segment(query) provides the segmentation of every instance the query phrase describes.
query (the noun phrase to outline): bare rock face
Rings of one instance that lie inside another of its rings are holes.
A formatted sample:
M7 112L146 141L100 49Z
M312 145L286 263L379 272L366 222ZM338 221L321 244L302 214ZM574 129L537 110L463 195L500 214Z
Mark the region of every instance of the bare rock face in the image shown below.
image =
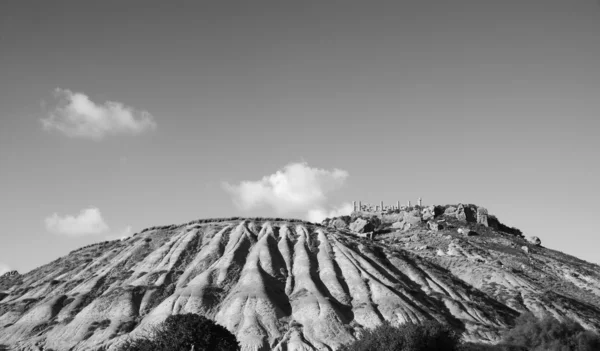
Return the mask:
M458 207L457 207L455 216L457 220L468 222L476 222L476 210L475 208L466 206L462 204L458 204Z
M531 236L527 238L528 242L536 246L541 246L541 240L536 236Z
M485 225L483 226L488 227L488 210L482 207L478 207L477 210L477 223L480 224Z
M540 246L528 260L543 256L543 265L529 267L520 249L521 239L493 233L492 228L480 236L468 238L451 233L452 228L439 229L440 235L426 235L420 227L413 234L396 233L405 245L392 245L360 238L335 229L306 222L275 219L220 219L196 221L187 224L152 228L123 241L119 240L90 245L8 282L0 277L0 343L14 350L51 349L57 351L114 351L126 338L142 336L147 330L172 314L193 313L206 316L234 333L245 351L336 350L356 339L364 329L374 327L386 321L394 325L433 319L457 326L466 341L494 342L522 311L543 312L573 318L589 329L600 330L600 274L595 266ZM493 264L501 259L504 265Z
M456 219L460 220L461 221L466 221L467 219L466 212L465 214L465 209L464 205L460 204L459 204L456 211Z
M20 274L15 270L4 273L0 278L2 278L9 279L18 277Z
M456 216L457 207L450 206L444 210L444 215L449 216Z
M419 210L415 210L411 212L406 212L404 218L404 222L413 225L417 225L421 223L422 221Z
M421 213L422 219L424 221L429 221L429 220L434 218L435 216L435 206L432 205L423 209Z
M443 229L443 226L440 224L434 221L429 221L427 224L429 230L433 230L431 231L437 232L442 229Z
M373 232L381 223L378 217L371 217L369 218L357 218L354 222L350 224L349 229L356 233L360 233Z
M350 221L351 220L349 216L341 216L343 217L338 217L333 219L329 222L327 226L331 228L340 229L344 229L348 228Z
M395 229L402 229L404 226L404 222L402 221L397 222L393 223L391 227Z

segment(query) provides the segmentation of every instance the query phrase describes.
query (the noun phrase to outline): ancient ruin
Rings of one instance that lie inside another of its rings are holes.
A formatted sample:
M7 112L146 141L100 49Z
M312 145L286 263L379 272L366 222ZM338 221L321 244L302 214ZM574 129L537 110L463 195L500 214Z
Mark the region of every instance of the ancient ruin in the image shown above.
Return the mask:
M396 205L385 205L384 201L380 201L378 205L367 203L362 204L362 201L352 201L353 208L353 212L371 212L375 213L386 212L402 211L412 207L410 199L407 203L407 206L400 205L400 201L396 201ZM422 207L422 198L418 198L417 204L418 207Z

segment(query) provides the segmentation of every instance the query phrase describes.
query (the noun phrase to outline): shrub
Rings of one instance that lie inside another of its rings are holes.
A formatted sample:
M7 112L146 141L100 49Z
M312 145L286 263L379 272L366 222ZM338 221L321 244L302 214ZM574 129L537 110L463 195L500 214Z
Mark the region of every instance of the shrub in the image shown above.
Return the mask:
M391 325L387 322L373 329L366 331L362 338L353 343L342 348L343 351L368 351L372 350L383 351L458 351L460 344L460 336L449 327L434 321L427 321L421 324L408 323L395 327Z
M194 351L212 350L219 351L239 350L239 345L234 335L230 333L227 329L202 316L194 314L182 314L180 315L171 315L161 324L151 330L148 336L137 339L125 341L120 347L120 351L189 351L193 348Z
M549 351L587 351L600 350L600 336L592 332L586 330L578 323L569 319L561 322L551 316L547 316L541 319L537 319L532 313L525 313L516 319L515 327L510 330L505 334L503 343L509 345L525 347L527 350L536 351L548 350Z

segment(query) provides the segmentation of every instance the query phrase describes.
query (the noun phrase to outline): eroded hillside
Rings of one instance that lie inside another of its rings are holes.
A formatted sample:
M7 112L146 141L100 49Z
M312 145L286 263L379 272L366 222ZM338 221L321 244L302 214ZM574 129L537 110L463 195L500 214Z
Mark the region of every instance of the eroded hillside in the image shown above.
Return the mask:
M503 233L497 229L438 214L397 230L391 221L379 225L372 241L344 228L336 229L299 221L238 219L198 221L179 226L153 227L126 240L106 242L81 249L24 275L0 278L0 343L21 349L68 350L113 350L123 339L140 333L174 313L198 313L215 320L233 332L246 350L329 350L356 339L364 328L370 328L386 320L396 323L434 319L448 323L463 332L467 340L493 342L521 311L529 310L573 317L589 328L600 328L600 281L598 267L563 254L528 243L519 236ZM459 234L457 228L469 228L478 235ZM431 230L431 221L439 222L439 227ZM520 246L529 246L528 254Z

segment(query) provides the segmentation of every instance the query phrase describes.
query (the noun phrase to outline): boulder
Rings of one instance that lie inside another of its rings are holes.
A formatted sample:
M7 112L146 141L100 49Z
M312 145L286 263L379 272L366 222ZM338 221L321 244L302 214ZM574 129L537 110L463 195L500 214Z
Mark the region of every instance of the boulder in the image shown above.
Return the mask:
M477 223L480 224L485 225L483 226L488 227L488 210L482 207L478 207L480 208L477 208Z
M444 256L446 255L444 251L440 249L438 249L436 253L438 256Z
M438 223L434 221L430 221L426 223L428 224L427 225L428 229L432 230L432 231L436 232L444 228Z
M350 219L349 216L347 219L343 217L337 217L339 218L335 218L330 221L329 222L327 226L331 228L340 229L344 229L348 228L349 223Z
M360 233L371 232L376 230L376 228L380 226L381 222L378 217L369 217L367 218L357 218L354 222L349 225L349 229L355 232Z
M435 216L435 206L432 205L423 209L422 208L421 215L423 220L426 221L427 221L434 218Z
M357 218L354 222L350 224L349 229L354 232L358 233L362 233L371 232L375 229L372 223L362 218Z
M397 229L403 229L405 223L402 221L397 222L393 223L391 227Z
M465 211L465 207L461 204L459 204L457 209L456 212L456 218L461 221L466 221L467 219L467 217Z
M522 246L521 248L524 252L528 254L529 252L529 247L527 246Z
M459 248L456 244L452 243L451 242L448 246L447 253L448 256L460 256L462 255Z
M540 246L541 244L541 240L536 236L531 236L527 238L527 241L532 244L536 246Z
M404 212L402 212L398 213L384 214L382 217L382 222L385 223L393 223L402 221L404 218Z
M404 220L404 222L409 223L412 225L417 225L421 223L422 221L420 214L421 213L417 210L413 210L415 211L405 213Z
M455 216L456 212L457 209L455 208L456 207L450 206L444 211L444 215L451 216Z

